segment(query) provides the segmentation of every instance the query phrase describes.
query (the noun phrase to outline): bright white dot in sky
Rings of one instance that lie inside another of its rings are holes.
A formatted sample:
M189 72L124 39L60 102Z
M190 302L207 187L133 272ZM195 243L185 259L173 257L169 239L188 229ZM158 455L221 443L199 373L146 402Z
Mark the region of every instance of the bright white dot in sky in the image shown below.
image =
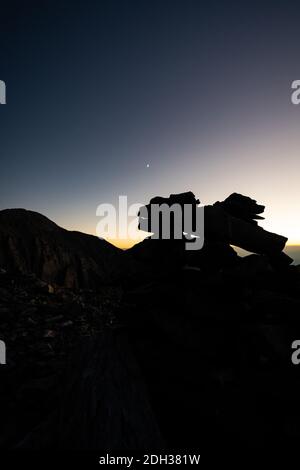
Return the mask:
M150 166L150 164L145 165L147 166L148 169Z

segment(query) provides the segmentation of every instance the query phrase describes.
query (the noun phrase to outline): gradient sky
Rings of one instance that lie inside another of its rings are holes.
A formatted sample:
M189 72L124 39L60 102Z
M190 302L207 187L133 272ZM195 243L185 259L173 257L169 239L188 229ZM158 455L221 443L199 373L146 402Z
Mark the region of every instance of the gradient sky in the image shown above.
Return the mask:
M116 204L119 195L128 195L129 202L147 202L151 196L192 190L204 204L225 198L234 191L246 194L266 205L266 229L287 235L291 244L300 243L300 106L291 105L291 82L300 78L300 2L204 2L196 0L25 1L11 2L0 10L0 78L7 84L7 105L0 107L1 164L0 183L0 208L23 207L40 212L66 228L95 233L97 205L103 202Z

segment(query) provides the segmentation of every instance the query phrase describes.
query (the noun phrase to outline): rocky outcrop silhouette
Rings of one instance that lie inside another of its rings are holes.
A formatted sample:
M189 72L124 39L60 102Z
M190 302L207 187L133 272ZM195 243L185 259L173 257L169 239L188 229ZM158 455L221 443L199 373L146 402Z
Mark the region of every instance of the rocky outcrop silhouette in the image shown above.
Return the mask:
M139 227L146 231L155 233L130 249L130 253L135 259L143 262L155 271L163 270L163 266L169 266L171 271L178 263L181 267L187 265L206 270L216 270L239 263L241 259L234 250L233 245L263 256L269 262L274 266L281 267L287 266L293 262L283 251L288 238L265 230L257 225L257 220L263 219L262 214L265 207L249 197L234 193L223 201L208 205L203 208L204 216L204 244L201 250L190 251L185 249L186 241L192 242L191 234L197 235L196 219L199 201L191 191L179 194L171 194L168 198L156 197L152 198L149 203L139 210ZM170 222L170 239L164 239L161 228L163 224L153 227L152 212L152 207L175 207L176 205L182 207L182 227L184 227L185 211L185 205L189 205L192 209L191 213L193 232L181 234L182 238L178 239L178 231L174 227L175 219L171 211Z
M206 237L203 248L198 251L186 251L182 240L147 239L130 249L131 254L148 265L151 273L144 284L126 292L126 307L124 315L128 322L128 332L148 385L163 434L172 448L202 448L205 453L210 448L229 449L233 442L235 448L256 450L271 449L273 445L294 446L300 437L295 425L300 419L300 408L296 401L299 390L299 371L291 362L291 343L300 336L300 271L283 251L287 239L283 236L267 232L256 226L264 207L249 198L235 194L224 201L205 208ZM229 244L234 240L238 246L253 248L257 252L241 258ZM164 199L163 204L175 199L174 195Z

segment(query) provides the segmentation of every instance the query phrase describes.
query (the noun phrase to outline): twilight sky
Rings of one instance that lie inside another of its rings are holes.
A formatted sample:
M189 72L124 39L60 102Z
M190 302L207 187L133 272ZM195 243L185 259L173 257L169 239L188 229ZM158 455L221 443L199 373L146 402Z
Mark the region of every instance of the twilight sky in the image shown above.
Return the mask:
M236 191L250 196L267 206L265 228L288 236L290 243L300 243L300 107L291 104L291 82L300 78L300 2L238 2L186 0L11 1L0 12L0 77L7 85L7 105L0 105L1 168L0 177L0 208L23 207L43 213L61 226L95 234L97 221L96 210L99 203L117 203L119 195L128 195L129 203L146 202L153 196L192 190L203 203L211 203Z

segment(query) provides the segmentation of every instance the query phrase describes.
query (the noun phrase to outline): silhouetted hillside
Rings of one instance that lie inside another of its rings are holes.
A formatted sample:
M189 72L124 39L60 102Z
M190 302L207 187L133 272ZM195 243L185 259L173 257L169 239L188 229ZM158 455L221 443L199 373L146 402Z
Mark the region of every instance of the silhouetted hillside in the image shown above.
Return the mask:
M45 281L72 288L96 288L100 285L118 280L130 269L125 255L122 251L107 242L96 237L75 231L69 231L62 228L41 214L23 209L0 210L0 266L8 271L26 274L33 273L39 278Z

